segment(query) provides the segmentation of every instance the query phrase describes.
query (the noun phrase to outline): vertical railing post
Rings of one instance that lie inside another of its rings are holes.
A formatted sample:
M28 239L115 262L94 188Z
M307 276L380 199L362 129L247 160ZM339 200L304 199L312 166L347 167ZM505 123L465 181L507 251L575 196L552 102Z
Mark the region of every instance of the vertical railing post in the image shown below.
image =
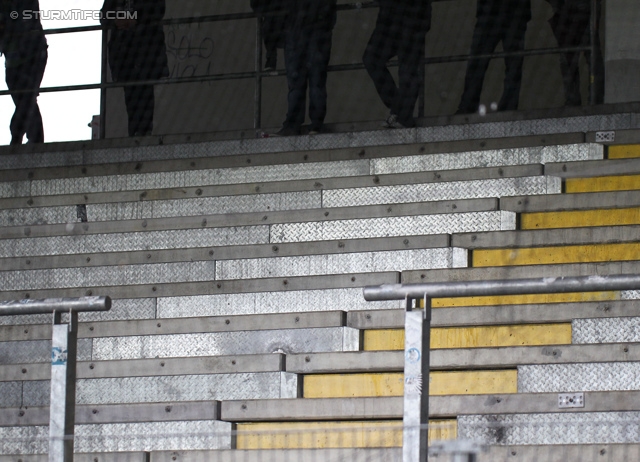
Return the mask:
M262 89L262 21L263 17L261 13L257 14L256 35L255 67L256 75L254 97L254 129L257 130L261 128L261 111Z
M596 75L598 67L596 61L600 55L596 53L596 35L598 32L598 0L591 0L590 23L589 27L590 47L589 74L589 104L592 105L596 104L598 90L599 85L597 79L600 78Z
M53 316L53 325L51 359L50 429L49 453L49 462L73 462L75 408L75 393L77 346L77 332L78 314L74 311L69 311L69 324L62 324L61 311L54 311Z
M405 328L404 398L403 424L403 462L426 462L428 453L429 382L430 358L430 338L431 304L429 297L425 293L423 310L416 310L413 306L414 299L406 297Z
M101 59L101 76L100 80L102 85L107 83L108 50L108 31L105 27L102 31L101 48L102 48ZM106 112L107 90L103 85L100 89L100 102L99 135L99 139L106 139Z

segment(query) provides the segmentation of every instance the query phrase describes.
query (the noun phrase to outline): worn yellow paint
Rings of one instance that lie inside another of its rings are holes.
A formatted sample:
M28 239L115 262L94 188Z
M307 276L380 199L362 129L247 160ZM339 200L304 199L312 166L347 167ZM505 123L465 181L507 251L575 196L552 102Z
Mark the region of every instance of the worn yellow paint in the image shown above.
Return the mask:
M563 303L591 301L602 301L615 300L619 298L619 292L582 292L580 293L550 294L534 294L499 296L465 297L434 299L432 301L432 308L458 307L471 306L497 306L501 305L534 304Z
M630 243L587 245L563 246L524 248L498 249L474 249L472 262L474 267L556 264L640 260L640 242Z
M404 375L400 373L358 373L353 374L329 374L305 375L303 389L305 398L333 398L402 396L404 389ZM482 371L435 371L430 373L430 395L492 394L517 393L517 370L484 370Z
M612 159L627 158L635 158L640 157L640 145L636 144L631 145L613 145L608 147L608 158Z
M640 208L622 208L620 209L601 209L574 211L523 213L521 216L521 229L525 230L536 229L568 228L585 227L627 225L640 224Z
M505 346L541 345L571 344L571 324L567 323L560 324L539 324L517 325L487 326L456 328L431 328L431 349L488 347ZM364 335L364 351L392 350L404 350L404 329L383 329L381 330L365 330Z
M579 178L567 179L565 182L565 193L581 193L596 192L613 191L636 190L640 189L640 175L623 175L619 176L606 176L590 178Z
M265 449L310 449L335 448L402 447L402 421L393 420L387 421L290 422L242 423L237 425L237 437L236 448L242 450ZM429 420L428 436L430 441L453 439L457 437L457 420Z

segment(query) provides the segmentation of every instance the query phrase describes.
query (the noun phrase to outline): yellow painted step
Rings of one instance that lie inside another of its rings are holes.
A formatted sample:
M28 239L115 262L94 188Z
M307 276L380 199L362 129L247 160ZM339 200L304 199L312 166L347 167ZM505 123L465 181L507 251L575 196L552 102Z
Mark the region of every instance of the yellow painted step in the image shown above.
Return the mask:
M636 158L640 157L640 145L636 144L631 145L614 145L608 147L608 158L612 159L629 158Z
M404 386L404 373L355 373L353 374L329 374L305 375L303 379L303 392L305 398L337 398L403 396ZM517 393L517 370L483 370L481 371L434 371L430 373L430 385L429 394L433 396L440 395L489 394Z
M560 324L544 324L485 326L462 328L431 328L431 349L492 347L505 346L544 345L571 344L572 339L570 322ZM404 350L404 329L382 329L380 330L365 330L364 335L364 351Z
M579 293L549 294L533 294L498 296L464 297L432 299L432 308L436 308L474 306L490 306L526 304L568 303L573 302L596 301L606 301L619 299L619 292L583 292Z
M627 243L592 245L558 246L529 248L495 249L479 249L473 250L473 267L558 264L569 263L580 263L640 260L640 242Z
M640 224L640 208L623 208L621 209L602 209L575 211L524 213L521 216L521 229L525 230L540 229L567 228L605 226L614 226Z
M620 176L608 176L589 178L574 178L565 180L565 193L581 193L596 192L613 191L636 190L640 189L640 175L622 175Z
M237 439L236 448L242 450L265 449L304 449L349 448L402 447L402 421L392 421L306 422L241 423L237 425ZM457 420L430 420L429 425L428 436L430 441L453 439L457 437Z

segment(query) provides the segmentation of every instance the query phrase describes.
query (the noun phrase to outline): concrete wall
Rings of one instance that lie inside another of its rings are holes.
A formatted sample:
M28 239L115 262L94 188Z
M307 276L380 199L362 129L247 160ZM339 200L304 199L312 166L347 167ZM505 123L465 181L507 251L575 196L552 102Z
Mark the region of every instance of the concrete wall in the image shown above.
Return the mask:
M248 129L253 128L254 82L251 78L242 80L157 86L154 134L173 134ZM165 27L165 31L172 77L209 75L232 72L245 72L254 70L255 20L245 20ZM327 123L375 120L382 120L387 113L366 73L362 70L331 73L328 80L329 95ZM475 19L475 0L447 0L433 3L433 26L427 37L427 56L463 55L468 53ZM520 109L559 107L564 99L557 55L527 57L525 61ZM334 34L331 64L360 63L363 51L375 24L377 9L341 11ZM465 62L429 65L426 70L425 116L453 115L459 102L466 66ZM247 0L219 0L215 2L200 0L167 0L168 10L166 17L179 17L244 12L250 11ZM264 78L262 105L262 127L273 128L280 127L286 112L286 78L279 76ZM528 49L555 47L556 41L547 22L553 11L545 0L533 0L533 17L528 26L526 40ZM126 136L126 120L122 89L108 91L107 137ZM501 97L504 68L503 60L493 60L487 74L481 102L488 106ZM283 57L280 51L278 67L283 68ZM583 93L586 97L588 83L584 78ZM621 3L635 0L610 0Z
M606 12L606 34L605 55L606 89L605 102L612 103L634 101L640 101L640 6L636 0L608 0Z

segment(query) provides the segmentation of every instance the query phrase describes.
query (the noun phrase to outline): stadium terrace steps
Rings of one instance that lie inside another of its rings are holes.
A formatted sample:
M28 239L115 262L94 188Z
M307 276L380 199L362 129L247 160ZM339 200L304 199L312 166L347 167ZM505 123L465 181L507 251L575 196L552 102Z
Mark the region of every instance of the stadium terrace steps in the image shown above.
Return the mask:
M513 138L425 143L419 138L435 130L419 129L375 134L356 147L360 134L137 147L123 146L82 152L60 150L16 167L14 155L0 158L0 205L4 209L0 231L1 298L36 298L108 294L115 299L112 313L82 314L79 329L77 451L108 460L117 450L125 460L220 460L269 456L268 448L301 449L297 457L395 458L401 441L403 373L403 302L364 303L361 287L389 283L637 273L639 189L630 177L640 172L633 149L584 142L585 134L539 135ZM625 423L640 420L638 405L640 290L586 294L433 300L431 400L432 440L459 436L501 445L487 453L502 461L515 454L534 458L532 448L592 455L595 449L630 454L640 440L625 432ZM0 436L29 438L34 442L22 462L35 461L46 449L50 315L0 319ZM554 422L567 428L591 428L599 421L612 421L611 432L597 433L590 442L556 433L546 440L535 429L552 434ZM583 408L559 408L558 393L584 392ZM489 430L491 421L505 428L503 440ZM572 194L569 183L597 185ZM624 132L620 138L629 146L635 134ZM542 227L535 212L552 218ZM199 436L170 439L171 432ZM470 137L490 128L470 128ZM569 220L560 212L583 213ZM609 190L597 184L605 175ZM77 167L61 168L66 159Z

